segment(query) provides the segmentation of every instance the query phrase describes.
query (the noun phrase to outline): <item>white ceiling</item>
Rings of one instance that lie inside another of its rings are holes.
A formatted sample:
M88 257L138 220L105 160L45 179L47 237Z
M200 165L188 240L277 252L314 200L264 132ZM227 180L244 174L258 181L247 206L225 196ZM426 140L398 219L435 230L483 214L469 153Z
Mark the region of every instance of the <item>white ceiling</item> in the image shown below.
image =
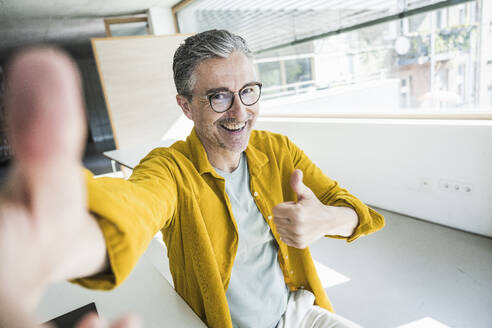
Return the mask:
M155 7L170 8L180 0L82 0L0 0L0 20L6 19L8 20L38 18L52 18L50 19L63 18L67 19L74 18L89 18L124 15L131 15L145 12L149 8Z
M150 7L170 8L180 0L0 0L0 63L11 51L17 47L33 43L53 43L75 49L88 48L90 38L105 36L105 32L103 18L111 16L127 16L145 13Z

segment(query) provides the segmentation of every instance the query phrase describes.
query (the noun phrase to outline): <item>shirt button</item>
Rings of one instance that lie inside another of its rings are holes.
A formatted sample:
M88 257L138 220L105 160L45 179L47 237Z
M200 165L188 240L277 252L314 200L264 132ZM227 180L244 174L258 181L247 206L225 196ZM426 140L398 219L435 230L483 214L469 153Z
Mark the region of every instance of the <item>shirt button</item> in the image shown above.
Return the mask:
M272 218L271 214L269 217L268 215L268 220L271 220Z
M286 254L285 259L288 259L288 255L287 256Z
M300 288L303 289L304 289L304 286L301 285Z
M253 195L255 196L253 197L257 197L258 196L258 192L256 190Z
M295 273L294 272L292 269L290 272L291 275Z

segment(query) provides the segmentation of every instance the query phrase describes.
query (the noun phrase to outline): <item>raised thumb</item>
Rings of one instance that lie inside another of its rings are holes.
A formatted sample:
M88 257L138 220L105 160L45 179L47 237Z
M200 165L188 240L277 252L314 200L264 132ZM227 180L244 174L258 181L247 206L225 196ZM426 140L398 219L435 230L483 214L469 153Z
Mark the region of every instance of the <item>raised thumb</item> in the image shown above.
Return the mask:
M16 55L8 66L7 75L6 104L9 139L14 149L15 158L24 170L34 169L39 175L39 170L43 169L45 163L61 165L68 161L80 163L85 139L85 121L79 76L76 67L68 55L57 49L45 47L39 47L25 50Z
M75 199L82 189L80 162L86 138L85 131L85 120L79 75L75 65L68 55L60 50L44 47L37 47L22 51L13 57L7 68L6 109L7 132L14 152L14 161L12 177L30 202L49 206L50 202L60 202L59 198L66 196ZM73 192L67 192L67 188L74 188Z
M297 195L299 201L303 199L311 198L313 194L311 190L303 183L303 173L301 170L297 169L291 174L290 184L293 190Z

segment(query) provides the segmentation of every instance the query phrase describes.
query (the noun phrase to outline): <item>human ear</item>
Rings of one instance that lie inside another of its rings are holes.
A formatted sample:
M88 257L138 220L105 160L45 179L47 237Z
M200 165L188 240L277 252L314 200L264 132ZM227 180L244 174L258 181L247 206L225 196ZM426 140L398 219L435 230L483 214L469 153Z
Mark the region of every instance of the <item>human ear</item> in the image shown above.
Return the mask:
M176 95L176 99L177 103L181 108L183 112L188 119L193 120L192 115L192 113L190 107L190 102L185 96L181 95L177 94L179 95Z

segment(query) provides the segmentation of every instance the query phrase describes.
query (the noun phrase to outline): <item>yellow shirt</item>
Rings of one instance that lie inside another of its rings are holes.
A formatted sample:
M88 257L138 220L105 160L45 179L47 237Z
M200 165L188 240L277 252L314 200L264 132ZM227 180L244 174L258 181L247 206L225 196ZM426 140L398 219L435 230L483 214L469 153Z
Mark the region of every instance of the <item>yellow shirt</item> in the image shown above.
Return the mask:
M225 189L225 180L217 174L208 159L204 148L194 129L186 141L179 141L168 148L157 148L147 155L134 170L129 180L109 178L92 179L89 173L87 181L90 212L95 214L105 237L112 272L74 281L86 287L97 289L111 289L118 285L127 277L155 234L161 229L168 249L169 264L176 290L204 322L211 327L232 327L226 296L227 289L238 244L238 230ZM289 182L292 173L296 168L304 172L303 181L325 205L351 207L357 212L359 223L352 236L344 239L351 242L361 235L376 231L385 225L383 217L363 203L325 175L304 153L285 136L264 131L253 131L246 152L250 176L250 188L257 206L269 226L279 246L278 258L287 286L292 290L304 288L313 292L316 298L316 304L331 311L332 307L318 277L309 249L298 249L288 246L280 240L272 219L272 210L278 203L296 200L296 194L291 190Z

